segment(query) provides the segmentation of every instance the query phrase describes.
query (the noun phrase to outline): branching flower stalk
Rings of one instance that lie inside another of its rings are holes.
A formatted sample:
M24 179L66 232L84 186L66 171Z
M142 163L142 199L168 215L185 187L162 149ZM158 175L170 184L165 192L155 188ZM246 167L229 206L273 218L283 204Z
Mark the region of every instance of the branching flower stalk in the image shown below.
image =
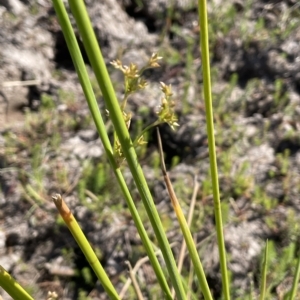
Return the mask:
M140 164L131 138L123 118L121 109L108 73L105 62L98 43L89 17L83 0L69 0L70 8L75 20L80 35L83 41L84 47L94 72L99 86L102 92L104 102L108 111L124 153L124 156L131 172L136 186L138 190L146 212L152 226L163 256L168 272L170 280L176 292L176 296L178 300L186 300L186 293L183 287L182 279L179 274L173 254L156 207L148 185ZM168 288L164 289L169 294Z
M153 246L145 229L120 169L114 156L113 152L100 111L89 79L77 41L65 8L63 2L59 0L53 0L54 7L57 14L76 70L94 121L108 158L131 214L157 278L166 299L171 300L172 296L167 280L163 272L160 264L154 252ZM119 104L110 88L112 87L111 83L103 68L103 58L99 49L83 2L77 1L73 1L75 14L80 19L79 24L83 26L82 30L85 32L84 37L84 41L89 40L90 37L94 37L88 44L88 53L90 53L90 61L96 64L101 61L100 67L97 66L95 75L102 78L108 84L101 87L104 95L109 98L113 99L114 104L107 106L107 111L111 110L111 119L118 122L113 122L116 129L126 133L126 125L123 121L122 112L120 111ZM174 258L172 262L171 252L167 247L167 242L161 247L165 253L165 260L167 265L174 265ZM180 281L170 273L170 276L175 284L176 290L181 292L178 299L185 299L183 288ZM152 220L155 225L158 224L157 232L160 229L158 217L155 222ZM166 240L162 233L158 240ZM125 154L131 148L125 147ZM98 52L96 58L92 55ZM124 126L117 126L119 125L124 123ZM80 20L82 16L85 20ZM171 255L166 257L166 253ZM130 166L131 161L127 162ZM124 144L124 140L120 139ZM103 81L98 80L100 83ZM128 141L129 137L125 141Z
M120 60L115 60L111 62L113 66L123 72L124 76L124 82L125 90L123 99L121 103L121 109L124 110L126 106L129 96L135 92L142 90L149 84L141 77L145 70L152 68L156 68L161 66L158 63L158 61L163 58L157 55L159 54L154 53L149 60L146 65L139 70L136 64L132 63L128 66L122 64Z
M174 130L176 129L174 128L180 125L177 123L178 119L175 113L174 106L175 108L175 103L171 98L173 94L171 90L171 85L167 86L162 82L160 82L161 86L161 89L165 95L164 96L161 100L161 104L158 108L156 112L158 116L158 120L149 125L145 128L142 131L136 139L135 138L134 145L137 146L142 144L140 143L147 143L143 140L143 136L146 131L159 125L159 124L166 123Z
M132 63L129 66L123 65L121 61L117 59L111 62L114 67L122 72L124 76L124 85L125 89L124 96L120 104L120 106L127 129L129 129L132 116L132 112L126 112L126 106L130 95L141 90L145 89L148 84L146 80L142 76L144 71L151 68L156 68L160 66L158 61L163 58L159 56L155 52L150 58L145 66L139 70L136 64ZM143 129L141 133L136 137L133 143L134 147L138 147L147 143L142 135L150 129L162 123L167 123L174 130L179 124L177 123L178 119L175 113L174 106L175 108L175 103L172 99L173 94L171 86L160 81L160 88L164 95L161 100L161 102L156 112L158 119L154 122ZM119 165L124 161L124 155L116 133L114 133L114 152Z
M165 85L162 81L161 84L161 89L165 96L166 97L163 97L161 101L161 105L159 107L157 114L159 118L159 123L167 123L174 131L176 127L180 125L177 122L178 120L176 116L174 111L175 103L172 99L172 98L173 93L172 92L171 85Z

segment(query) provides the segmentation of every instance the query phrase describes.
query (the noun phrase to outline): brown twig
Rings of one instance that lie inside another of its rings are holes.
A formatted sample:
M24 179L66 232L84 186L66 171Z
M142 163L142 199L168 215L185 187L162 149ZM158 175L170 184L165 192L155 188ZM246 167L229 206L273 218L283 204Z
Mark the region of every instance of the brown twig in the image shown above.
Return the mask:
M138 300L144 300L143 296L137 281L135 277L135 273L134 273L131 265L129 261L125 261L125 264L128 266L129 270L129 275L133 284L134 290L135 288L136 295Z

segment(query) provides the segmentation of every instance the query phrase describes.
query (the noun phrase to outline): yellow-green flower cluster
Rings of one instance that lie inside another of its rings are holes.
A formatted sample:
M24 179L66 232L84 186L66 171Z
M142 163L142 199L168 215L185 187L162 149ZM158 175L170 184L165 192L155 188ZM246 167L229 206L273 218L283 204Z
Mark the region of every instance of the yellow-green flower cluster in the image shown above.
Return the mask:
M147 65L149 69L150 68L156 68L161 66L157 62L163 58L157 55L159 54L154 53L149 60Z
M120 60L116 60L111 62L111 63L115 68L120 70L122 71L124 75L125 94L125 98L127 101L127 97L131 94L135 92L143 89L147 86L147 82L142 78L141 77L141 70L139 70L136 64L132 63L128 66L122 64Z
M164 94L164 96L161 100L161 104L158 108L157 114L159 118L160 123L168 123L170 127L174 130L175 130L175 126L180 126L177 122L178 120L175 114L174 108L175 104L172 98L173 93L172 92L171 85L167 85L162 82L160 82L161 86L161 89Z
M132 63L131 62L129 66L123 65L121 61L117 59L111 62L114 67L122 72L124 76L124 82L125 90L123 99L121 102L120 106L122 110L124 120L128 129L131 122L132 114L125 112L127 101L130 95L135 92L143 89L147 86L147 82L142 77L143 72L147 69L152 68L156 68L160 66L158 61L163 58L154 53L149 59L145 66L140 69L139 70L136 64ZM143 145L147 143L144 139L144 133L149 129L162 123L168 123L170 127L174 130L175 126L179 126L177 122L178 121L174 111L174 107L175 105L172 99L172 93L171 86L166 85L161 82L161 89L164 94L164 96L161 101L161 104L157 112L158 118L154 123L146 127L134 141L134 146L138 146ZM117 159L120 164L124 161L123 152L119 141L117 136L115 134L114 143L114 152Z

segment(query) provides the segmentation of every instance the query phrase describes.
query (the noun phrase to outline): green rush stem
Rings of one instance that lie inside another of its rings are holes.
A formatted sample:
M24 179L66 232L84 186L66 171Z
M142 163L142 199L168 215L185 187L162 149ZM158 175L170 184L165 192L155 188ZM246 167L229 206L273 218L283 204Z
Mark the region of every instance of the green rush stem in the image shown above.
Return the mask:
M212 98L211 88L210 67L208 33L207 8L206 0L198 0L198 1L200 32L201 43L200 43L202 58L203 83L206 113L206 120L208 137L209 151L211 174L214 202L214 206L216 226L218 245L220 260L223 289L223 295L225 300L230 300L230 292L226 258L226 253L223 230L221 206L220 200L218 176L216 152L215 146L214 129L213 117Z
M112 122L116 131L125 156L136 185L141 197L148 216L151 223L161 249L173 285L179 300L186 299L186 294L183 287L180 275L176 266L175 260L161 222L142 170L137 158L135 150L124 121L122 113L117 99L101 52L83 1L81 0L69 0L69 4L73 15L76 21L84 46L102 92L106 106L109 111Z
M111 299L120 300L119 296L105 271L88 241L70 210L60 195L56 194L52 198L57 208L65 223L69 229L75 240L84 254L86 259L101 283L104 289Z
M34 300L19 284L19 283L15 281L13 277L0 265L0 286L15 300Z
M149 258L161 287L165 294L166 299L170 300L172 299L171 292L160 264L154 252L152 244L143 225L143 223L139 215L125 181L120 169L117 164L114 156L112 147L109 140L101 114L90 82L86 68L84 64L76 38L69 19L65 8L61 0L52 0L61 25L69 50L75 67L81 84L94 121L110 163L126 201L129 209ZM121 114L121 120L123 120L122 113ZM79 15L81 12L79 8Z

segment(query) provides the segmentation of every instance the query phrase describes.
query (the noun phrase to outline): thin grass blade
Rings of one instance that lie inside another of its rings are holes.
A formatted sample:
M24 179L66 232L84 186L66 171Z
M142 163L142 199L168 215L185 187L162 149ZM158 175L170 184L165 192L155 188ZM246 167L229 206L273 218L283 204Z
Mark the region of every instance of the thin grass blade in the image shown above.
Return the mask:
M198 183L196 178L195 177L194 182L195 182L194 187L192 198L189 209L187 222L189 229L191 224L194 211L194 209L196 201L196 196L199 189L199 183ZM186 252L186 244L184 239L183 239L179 255L177 265L179 273L181 274L182 269L185 256ZM175 296L175 292L173 288L172 293L173 298ZM189 292L187 295L187 299L189 296Z
M299 256L295 273L293 280L293 283L292 288L290 292L289 300L293 300L296 299L297 292L298 286L300 275L300 254Z
M162 146L161 138L160 137L159 130L157 129L158 142L159 146L160 157L161 157L162 170L164 178L173 207L180 225L180 227L184 237L189 253L189 255L193 263L194 267L203 295L206 300L211 300L213 299L211 294L209 288L203 268L198 253L195 243L190 231L189 226L182 211L181 207L172 186L171 182L167 173L164 161Z
M192 198L189 208L187 222L188 227L190 228L194 212L194 210L196 202L196 196L198 192L200 186L199 185L196 178L194 180L194 186ZM182 243L178 260L178 269L180 273L181 273L185 256L186 252L186 244L184 240L183 239Z
M260 290L260 300L264 300L266 296L266 283L267 271L268 253L268 240L267 240L265 248L263 260L262 267L261 285Z

